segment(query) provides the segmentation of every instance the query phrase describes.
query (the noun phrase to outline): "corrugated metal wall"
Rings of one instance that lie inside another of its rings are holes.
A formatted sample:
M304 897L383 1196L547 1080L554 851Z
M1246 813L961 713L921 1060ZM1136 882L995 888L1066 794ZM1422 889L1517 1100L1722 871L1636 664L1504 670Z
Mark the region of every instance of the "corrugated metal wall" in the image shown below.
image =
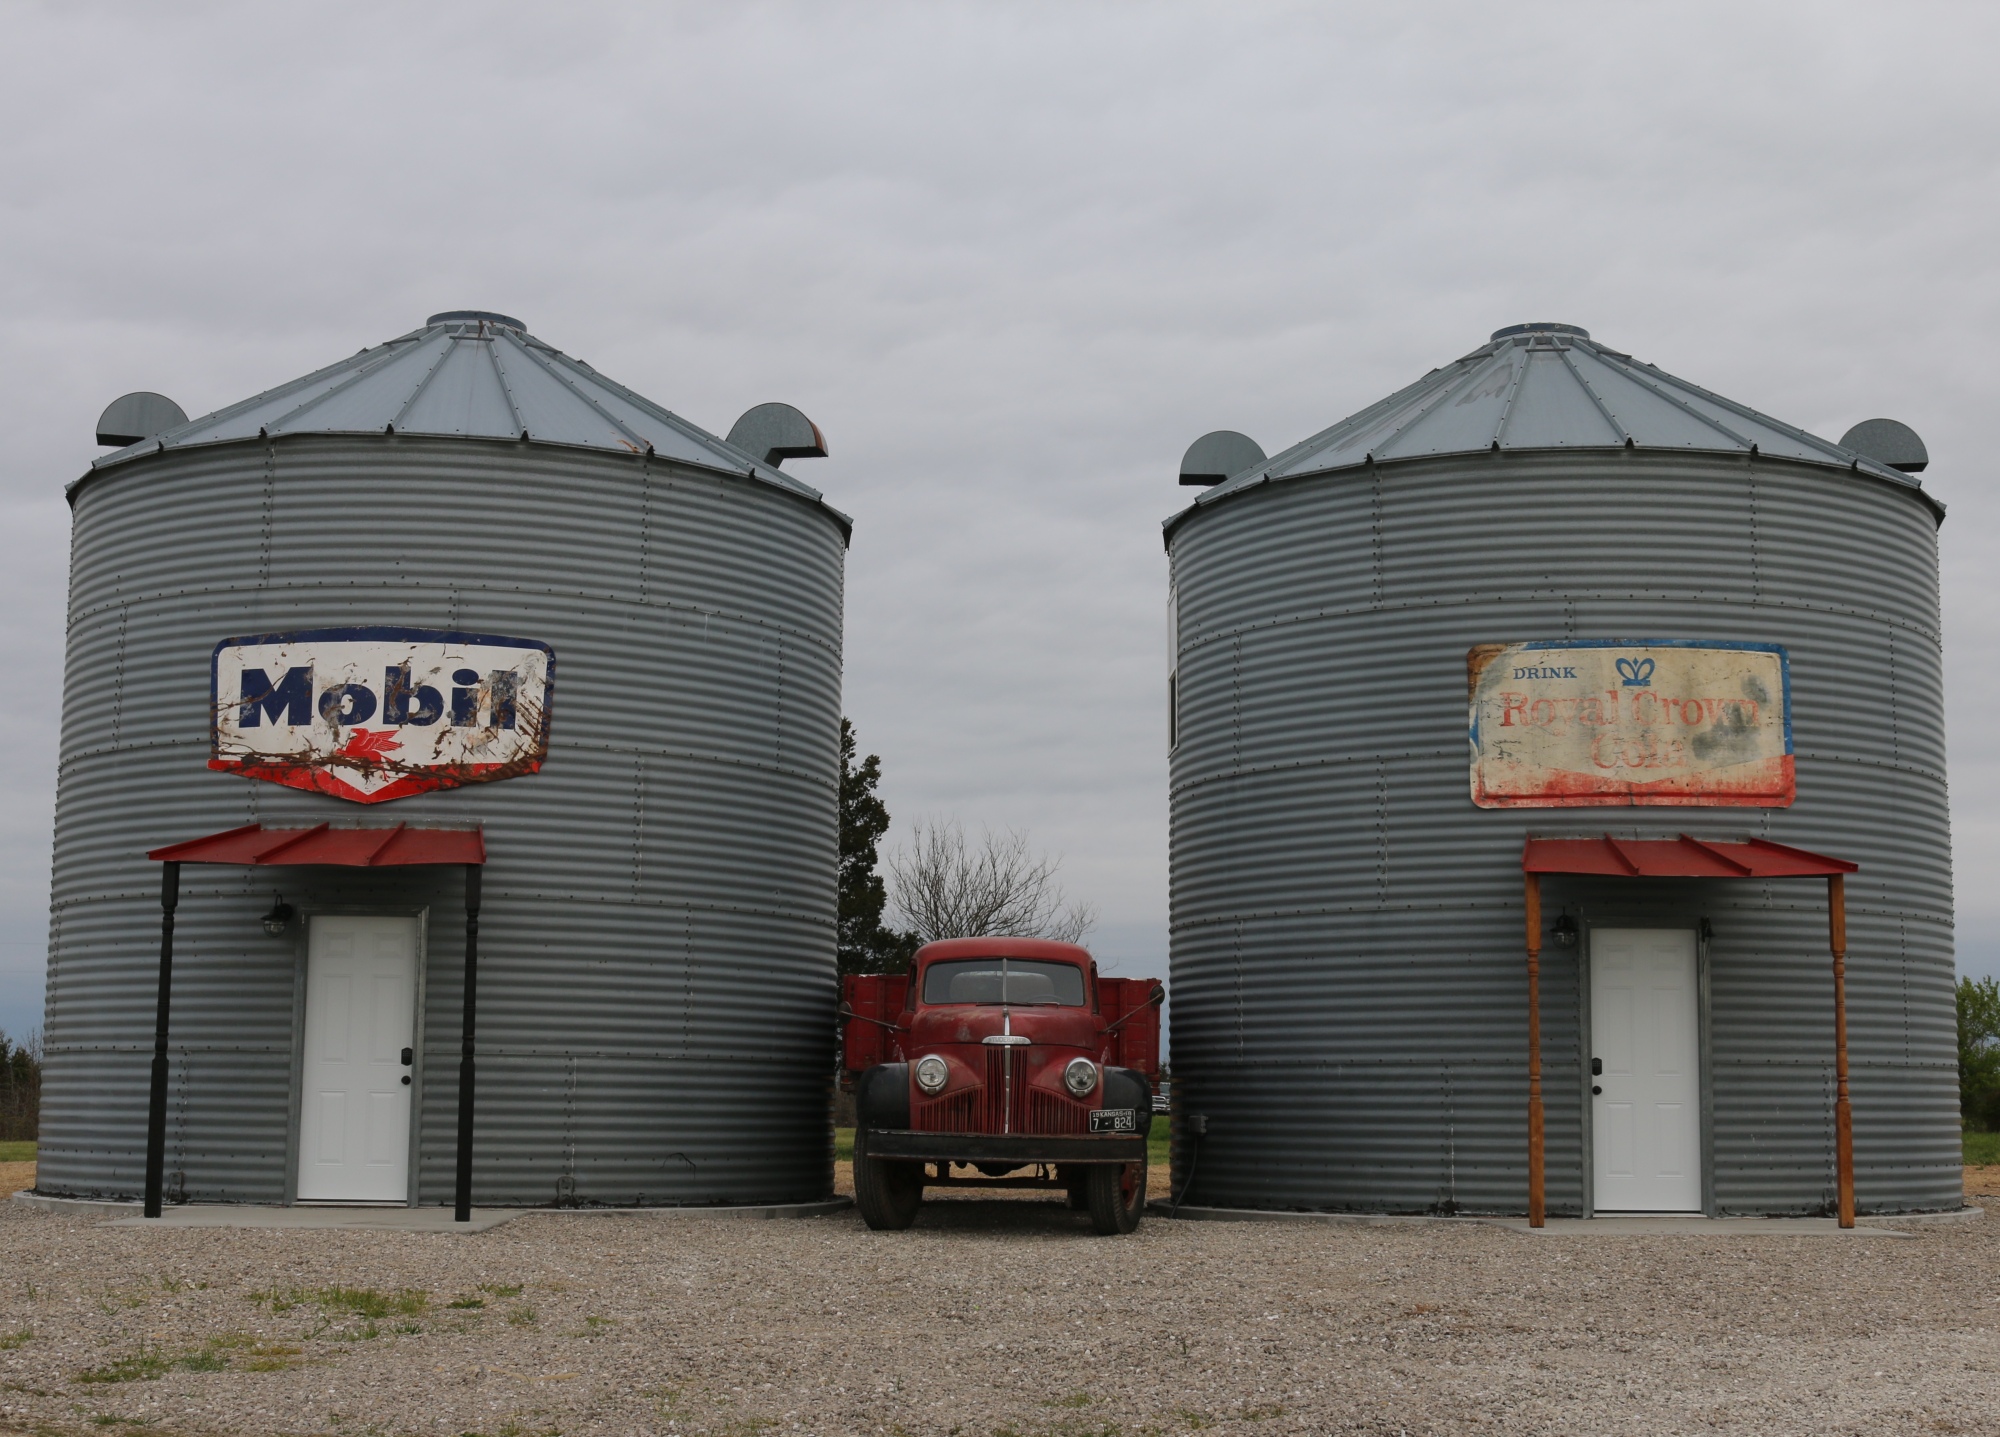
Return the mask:
M159 869L145 849L241 824L478 822L490 849L482 916L476 1201L544 1204L571 1190L580 1203L806 1200L829 1191L837 770L844 535L827 511L772 486L648 460L538 444L308 437L168 453L95 475L76 497L47 1011L48 1065L38 1179L43 1192L132 1194L141 1184L157 951ZM197 1199L280 1201L288 1193L302 938L264 936L258 921L279 888L292 904L427 910L421 1085L420 1199L451 1196L464 923L460 872L186 868L179 922L167 1163L169 1186ZM365 807L206 770L210 649L227 635L360 623L496 632L550 642L557 655L550 754L540 774Z
M1859 1203L1864 1211L1955 1206L1961 1199L1956 1103L1951 884L1934 514L1919 495L1861 475L1786 461L1629 451L1421 460L1265 485L1189 513L1170 539L1177 600L1178 743L1172 757L1172 1014L1177 1102L1209 1118L1188 1201L1221 1205L1313 1209L1520 1211L1526 1208L1526 1018L1519 857L1527 833L1754 835L1851 858L1849 995ZM1799 798L1791 809L1478 810L1468 798L1465 661L1471 644L1529 639L1665 637L1777 641L1791 651ZM1817 882L1679 884L1561 878L1545 888L1549 920L1566 905L1587 926L1689 926L1707 916L1714 1209L1723 1212L1819 1212L1833 1202L1831 986L1823 886ZM1585 1210L1588 1142L1581 955L1543 951L1549 1198L1554 1212Z

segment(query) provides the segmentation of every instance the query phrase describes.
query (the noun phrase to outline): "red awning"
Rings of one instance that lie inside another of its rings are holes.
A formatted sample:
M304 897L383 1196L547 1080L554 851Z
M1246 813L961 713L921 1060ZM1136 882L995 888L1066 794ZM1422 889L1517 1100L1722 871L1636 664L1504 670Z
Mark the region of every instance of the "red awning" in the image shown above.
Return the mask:
M334 829L327 822L305 829L269 829L253 824L149 851L148 859L165 862L267 866L344 866L483 865L486 855L481 830L413 828L403 823L391 828Z
M1639 877L1714 878L1766 878L1823 876L1856 872L1859 864L1756 838L1735 842L1699 840L1687 835L1661 840L1617 839L1609 836L1578 838L1527 838L1522 859L1523 872Z

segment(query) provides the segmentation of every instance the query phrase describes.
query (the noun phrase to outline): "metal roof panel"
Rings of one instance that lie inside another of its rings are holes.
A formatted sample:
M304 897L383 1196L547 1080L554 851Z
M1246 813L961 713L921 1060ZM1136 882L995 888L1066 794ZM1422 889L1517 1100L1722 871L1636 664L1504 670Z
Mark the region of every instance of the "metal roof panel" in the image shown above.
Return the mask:
M92 473L161 450L296 434L403 433L515 441L545 442L629 454L651 452L672 461L750 477L818 503L820 491L754 458L507 322L472 312L439 315L417 330L94 461Z
M431 371L411 390L395 423L397 432L459 436L500 434L516 422L490 358L491 341L452 337Z
M1500 449L1511 452L1631 445L1642 449L1753 453L1862 472L1919 491L1919 481L1868 457L1750 409L1595 342L1574 326L1540 324L1505 328L1484 346L1207 491L1167 524L1170 530L1186 514L1258 483L1383 462Z
M1521 348L1524 374L1500 444L1502 450L1621 446L1628 432L1607 415L1606 410L1587 388L1565 350L1550 346Z

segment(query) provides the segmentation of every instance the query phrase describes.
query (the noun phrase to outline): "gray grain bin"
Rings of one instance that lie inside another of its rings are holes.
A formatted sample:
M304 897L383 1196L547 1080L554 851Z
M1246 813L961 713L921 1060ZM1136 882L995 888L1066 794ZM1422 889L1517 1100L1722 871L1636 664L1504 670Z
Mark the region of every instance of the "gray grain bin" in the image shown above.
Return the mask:
M1675 1210L1791 1214L1834 1211L1839 1180L1828 883L1762 876L1792 848L1859 865L1845 880L1854 1163L1861 1211L1951 1208L1962 1202L1955 1078L1952 917L1938 593L1938 505L1907 472L1923 446L1904 430L1890 462L1810 436L1605 347L1570 325L1521 325L1328 430L1228 477L1166 523L1174 610L1171 903L1178 1174L1191 1204L1269 1209L1520 1212L1528 1205L1528 1043L1524 869L1546 844L1596 856L1541 875L1540 981L1549 1211ZM1644 839L1686 858L1697 877L1655 878Z
M47 1073L37 1180L45 1194L131 1196L143 1182L161 939L162 848L180 858L162 1174L168 1199L277 1202L318 1197L438 1204L454 1197L469 879L480 872L473 1196L481 1203L739 1203L820 1199L828 1193L842 576L848 523L813 490L542 343L507 316L457 311L311 375L100 458L71 488L73 546L47 999Z

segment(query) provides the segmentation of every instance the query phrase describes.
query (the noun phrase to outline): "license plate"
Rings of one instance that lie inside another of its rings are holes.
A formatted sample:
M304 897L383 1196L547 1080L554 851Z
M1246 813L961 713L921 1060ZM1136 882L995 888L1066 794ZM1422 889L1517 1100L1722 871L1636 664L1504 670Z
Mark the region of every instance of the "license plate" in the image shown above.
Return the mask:
M1089 1115L1089 1132L1094 1133L1122 1133L1129 1134L1138 1132L1137 1112L1133 1109L1101 1109L1091 1111Z

